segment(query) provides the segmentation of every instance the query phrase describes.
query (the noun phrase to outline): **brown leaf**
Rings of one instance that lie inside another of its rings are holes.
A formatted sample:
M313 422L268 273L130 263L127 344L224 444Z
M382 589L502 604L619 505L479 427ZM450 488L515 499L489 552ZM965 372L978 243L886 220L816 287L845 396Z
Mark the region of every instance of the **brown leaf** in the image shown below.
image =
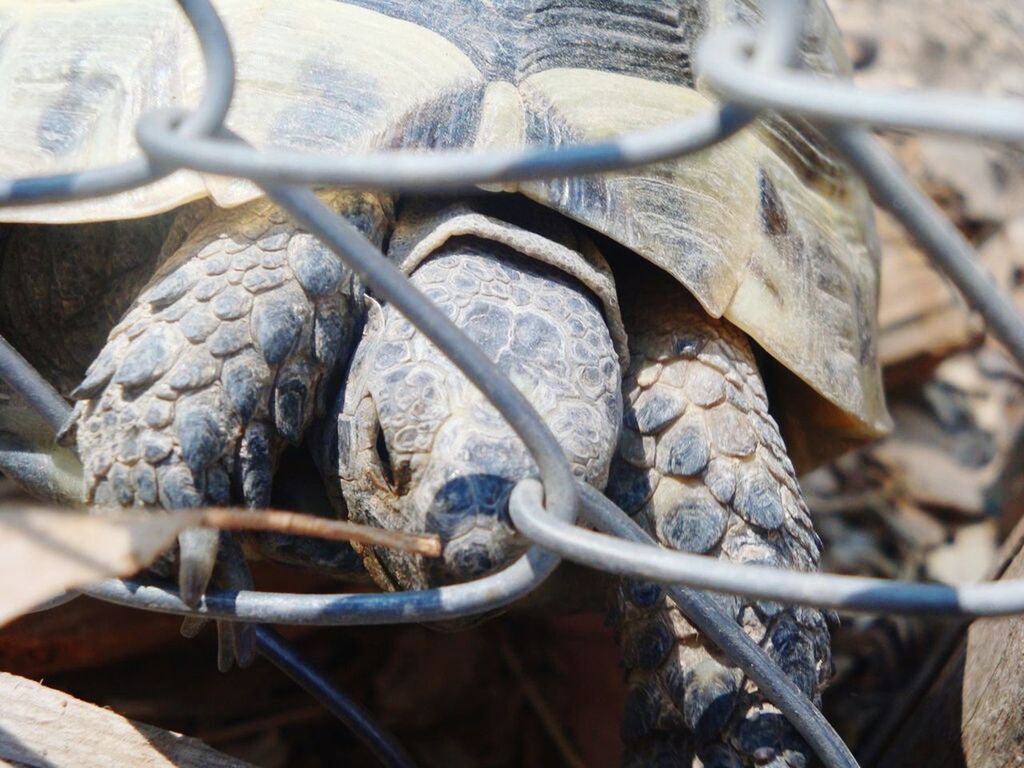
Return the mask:
M102 579L133 574L152 563L161 553L173 544L179 532L196 525L200 517L199 513L154 514L125 512L99 516L35 507L9 507L0 511L0 626L35 606L72 588Z
M185 529L200 526L230 530L259 530L389 547L435 558L441 553L441 540L435 535L419 535L379 529L354 523L283 511L215 509L164 511L135 511L109 510L98 516L41 507L0 507L0 626L45 601L75 587L106 578L131 575L151 564Z

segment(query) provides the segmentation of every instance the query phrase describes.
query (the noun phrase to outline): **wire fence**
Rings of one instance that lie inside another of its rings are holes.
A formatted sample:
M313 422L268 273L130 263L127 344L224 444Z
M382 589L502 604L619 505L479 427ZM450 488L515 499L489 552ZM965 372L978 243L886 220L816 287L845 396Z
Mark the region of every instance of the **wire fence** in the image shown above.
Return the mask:
M208 592L198 608L189 608L173 590L133 581L109 581L82 590L95 597L145 610L268 624L355 625L436 621L487 613L511 604L541 585L563 558L612 573L663 582L688 617L740 667L787 716L828 766L856 766L856 761L820 713L766 655L699 589L850 611L920 613L972 617L1024 613L1024 581L949 586L800 572L731 563L663 549L599 492L577 485L557 441L524 397L469 340L347 221L324 206L309 188L314 184L397 191L437 190L490 182L560 177L625 168L680 157L708 147L740 131L765 110L816 123L867 184L876 202L895 216L974 307L1024 371L1024 322L977 264L973 250L949 220L914 186L867 130L867 126L927 131L1024 145L1024 104L943 92L869 93L791 69L805 16L803 0L770 2L762 30L726 26L703 38L695 57L702 76L725 100L716 110L673 124L596 143L512 152L382 153L349 157L253 148L223 127L235 84L234 62L227 34L209 0L178 0L199 39L206 69L205 90L196 111L166 110L145 115L136 129L143 156L115 166L47 177L0 180L0 206L62 201L109 194L146 184L183 168L253 180L302 226L322 240L380 297L396 307L461 369L506 419L526 445L539 468L540 480L523 480L513 491L509 510L516 529L534 545L519 560L498 573L471 582L422 591L375 594L292 594L251 591ZM56 427L67 417L68 404L6 343L0 343L0 376ZM292 657L279 639L261 629L260 649L336 713L343 696ZM409 765L402 751L360 712L342 717L388 765ZM601 533L577 526L578 512Z

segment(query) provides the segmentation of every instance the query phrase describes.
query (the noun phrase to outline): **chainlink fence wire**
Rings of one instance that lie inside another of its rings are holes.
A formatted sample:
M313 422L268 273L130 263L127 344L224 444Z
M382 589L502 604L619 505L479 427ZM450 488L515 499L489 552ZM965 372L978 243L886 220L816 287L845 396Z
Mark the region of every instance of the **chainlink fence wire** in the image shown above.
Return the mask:
M492 182L560 177L621 169L685 156L727 139L767 111L808 120L818 126L867 185L876 203L893 214L978 312L1024 371L1024 322L979 266L971 246L932 202L917 189L867 129L871 127L938 132L960 137L1024 145L1024 103L945 92L864 92L850 84L794 70L793 65L803 26L806 0L766 1L766 19L760 31L734 25L709 32L698 46L696 62L702 77L723 99L718 108L680 122L595 143L509 152L384 152L352 157L251 147L223 126L235 84L234 61L227 33L209 0L178 0L198 38L205 63L205 89L196 111L162 110L142 116L136 128L141 157L115 166L50 176L0 180L0 206L15 206L107 195L152 182L182 168L253 180L303 227L327 244L376 294L393 305L450 358L502 414L530 450L541 478L523 480L513 491L509 510L516 529L534 545L519 560L496 574L462 584L412 592L371 594L298 594L213 590L193 610L172 589L136 581L107 581L81 590L92 597L146 610L257 623L341 626L439 621L491 612L514 602L541 585L563 558L616 574L663 582L689 619L727 654L789 719L829 768L857 766L855 759L818 710L752 640L704 594L704 590L850 611L911 613L974 617L1024 613L1024 580L952 586L803 572L725 562L661 548L602 494L576 484L559 444L529 403L485 355L351 225L320 202L309 186L330 185L390 191L436 191ZM259 650L347 724L386 765L412 764L394 740L267 628L258 629ZM58 429L70 412L65 400L9 345L0 338L0 377ZM577 526L578 512L600 533Z

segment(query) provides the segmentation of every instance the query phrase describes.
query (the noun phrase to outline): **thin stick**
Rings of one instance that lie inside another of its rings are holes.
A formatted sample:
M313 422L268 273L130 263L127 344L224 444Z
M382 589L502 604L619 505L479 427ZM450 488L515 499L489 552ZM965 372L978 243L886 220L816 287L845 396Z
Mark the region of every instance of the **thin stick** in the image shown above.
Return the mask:
M201 526L226 530L253 530L273 532L335 540L349 541L378 546L382 546L428 557L438 557L441 553L441 543L438 536L432 534L418 535L380 529L347 521L331 520L304 514L283 511L259 510L207 509L199 513Z

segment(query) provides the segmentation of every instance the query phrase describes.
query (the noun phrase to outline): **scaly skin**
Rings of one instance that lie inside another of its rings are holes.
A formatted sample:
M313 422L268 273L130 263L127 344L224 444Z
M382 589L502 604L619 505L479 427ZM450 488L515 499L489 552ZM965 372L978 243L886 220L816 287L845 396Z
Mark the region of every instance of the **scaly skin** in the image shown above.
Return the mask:
M259 508L268 504L276 458L286 443L297 444L316 413L323 413L324 381L351 347L360 301L351 274L327 248L294 227L282 210L262 199L236 209L214 209L171 256L110 335L106 345L73 395L77 398L72 427L84 467L87 502L103 505L179 508L240 503ZM179 575L184 599L195 602L205 587L216 556L217 536L208 530L183 533ZM387 214L375 196L331 193L326 199L380 244L386 233ZM228 574L225 579L237 586L245 577Z
M485 239L464 237L450 240L412 273L411 280L471 337L524 392L561 441L576 474L601 488L608 470L607 493L666 546L744 562L807 570L816 568L820 550L745 335L728 323L712 320L689 294L661 272L629 262L617 274L632 359L623 381L624 414L612 392L620 370L605 319L592 297L568 276ZM414 589L481 576L510 561L523 547L508 521L507 498L514 481L535 471L527 453L496 413L435 348L391 307L374 308L354 358L339 420L338 449L343 492L351 518L385 528L441 534L445 556L435 563L389 551L363 551L369 573L386 589ZM805 745L781 715L697 633L657 586L624 579L618 591L616 616L631 693L624 718L627 765L802 768L810 757ZM829 632L822 612L720 596L719 603L815 702L830 672ZM617 453L608 471L609 443L618 434Z
M606 493L665 546L743 563L754 563L807 571L817 567L821 549L776 425L767 410L767 397L746 335L727 323L710 319L694 300L675 284L657 278L642 285L625 305L626 325L631 334L631 366L624 382L625 424ZM803 768L812 754L778 710L763 701L757 689L700 637L657 585L624 580L618 592L616 617L630 689L623 726L628 765ZM722 596L717 601L813 701L820 705L820 692L831 672L829 633L824 615L817 610Z
M371 312L366 334L355 354L339 424L339 458L343 492L351 519L388 529L439 533L444 543L443 558L432 561L387 550L365 550L367 569L386 588L414 589L478 577L506 565L526 548L509 521L507 499L514 482L537 471L523 444L494 409L445 356L390 305ZM583 286L562 272L519 255L506 246L475 238L456 238L443 247L413 273L410 280L475 341L532 402L562 444L576 474L601 488L605 482L621 419L620 366L596 301Z

